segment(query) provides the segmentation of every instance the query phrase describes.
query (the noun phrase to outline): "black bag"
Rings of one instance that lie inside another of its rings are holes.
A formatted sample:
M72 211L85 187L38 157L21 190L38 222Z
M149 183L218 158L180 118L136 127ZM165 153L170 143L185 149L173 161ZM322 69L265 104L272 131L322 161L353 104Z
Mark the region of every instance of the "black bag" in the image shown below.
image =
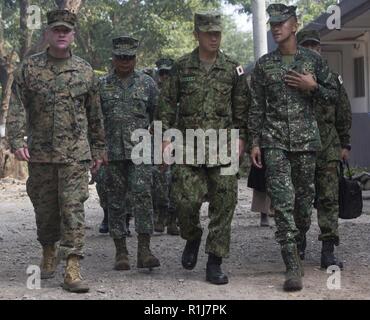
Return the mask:
M349 178L344 176L344 169L342 161L340 164L339 190L339 218L344 219L354 219L358 217L362 214L363 205L362 190L360 184L356 181L352 179L352 175L349 166L348 162L346 162L347 170L348 168Z
M247 186L260 192L266 192L266 179L265 177L266 169L264 161L263 152L262 152L261 156L262 160L262 164L263 166L261 169L256 167L252 164L251 166L250 173L249 173Z

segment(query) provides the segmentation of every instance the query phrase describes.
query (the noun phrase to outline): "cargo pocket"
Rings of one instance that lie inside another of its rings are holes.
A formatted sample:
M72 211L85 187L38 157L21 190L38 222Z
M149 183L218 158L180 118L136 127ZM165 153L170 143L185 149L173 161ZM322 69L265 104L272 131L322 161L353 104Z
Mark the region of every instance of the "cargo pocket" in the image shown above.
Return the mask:
M231 92L232 88L231 85L221 83L217 83L212 86L214 87L213 88L215 93L214 102L215 100L215 110L217 115L225 117L226 116L230 116L232 112L231 111Z
M183 116L191 116L197 113L202 102L200 98L199 88L194 85L188 86L190 85L186 85L185 87L181 89L181 94L180 103L179 114Z

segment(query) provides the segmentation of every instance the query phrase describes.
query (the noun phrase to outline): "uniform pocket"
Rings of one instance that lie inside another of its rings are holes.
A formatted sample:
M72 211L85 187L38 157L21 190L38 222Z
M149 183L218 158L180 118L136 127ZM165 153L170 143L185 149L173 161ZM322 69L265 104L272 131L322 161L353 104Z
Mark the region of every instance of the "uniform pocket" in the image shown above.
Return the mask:
M213 89L215 94L214 98L216 114L220 116L227 116L231 115L231 96L232 86L227 84L219 83L217 83L213 85Z
M199 111L199 107L201 103L201 95L199 91L201 91L194 85L187 85L182 88L181 87L181 92L180 105L179 114L183 116L190 116L195 114Z

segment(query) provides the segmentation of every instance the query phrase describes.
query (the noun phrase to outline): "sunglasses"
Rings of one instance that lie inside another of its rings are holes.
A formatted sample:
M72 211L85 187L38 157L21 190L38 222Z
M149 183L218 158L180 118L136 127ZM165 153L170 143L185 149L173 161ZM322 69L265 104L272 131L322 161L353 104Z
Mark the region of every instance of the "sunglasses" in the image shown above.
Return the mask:
M117 60L126 61L131 61L135 59L136 58L135 54L134 56L124 55L115 55L115 57Z

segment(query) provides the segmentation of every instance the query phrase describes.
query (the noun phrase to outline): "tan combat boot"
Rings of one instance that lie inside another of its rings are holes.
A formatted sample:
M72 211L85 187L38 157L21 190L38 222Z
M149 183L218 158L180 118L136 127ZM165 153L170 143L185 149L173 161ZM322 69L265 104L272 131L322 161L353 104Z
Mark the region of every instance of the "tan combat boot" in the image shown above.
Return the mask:
M154 225L154 231L157 232L163 233L165 229L165 226L166 210L162 208L158 211L156 222L155 220Z
M76 255L70 255L67 260L67 266L66 264L64 279L63 288L68 291L75 293L85 293L89 291L89 287L87 283L83 280L80 274L80 262L79 264L80 257Z
M160 266L160 263L158 259L151 253L150 248L150 235L148 234L139 234L138 237L138 241L137 262L137 267L140 268L149 268L149 269Z
M41 279L49 279L54 277L57 265L57 252L55 244L51 244L53 245L47 245L43 246L43 255L40 267L41 271Z
M301 265L301 261L299 257L297 247L295 243L290 244L286 244L282 246L281 251L284 262L286 266L286 279L284 283L283 290L289 292L302 290L303 286L302 281L302 277L304 274L303 266Z
M167 230L167 234L172 235L179 235L180 233L179 228L177 226L176 221L176 217L172 215L170 215L168 219Z
M117 270L130 270L130 266L128 256L128 252L126 244L126 238L124 237L120 239L114 239L114 241L116 249L116 253L114 269Z

